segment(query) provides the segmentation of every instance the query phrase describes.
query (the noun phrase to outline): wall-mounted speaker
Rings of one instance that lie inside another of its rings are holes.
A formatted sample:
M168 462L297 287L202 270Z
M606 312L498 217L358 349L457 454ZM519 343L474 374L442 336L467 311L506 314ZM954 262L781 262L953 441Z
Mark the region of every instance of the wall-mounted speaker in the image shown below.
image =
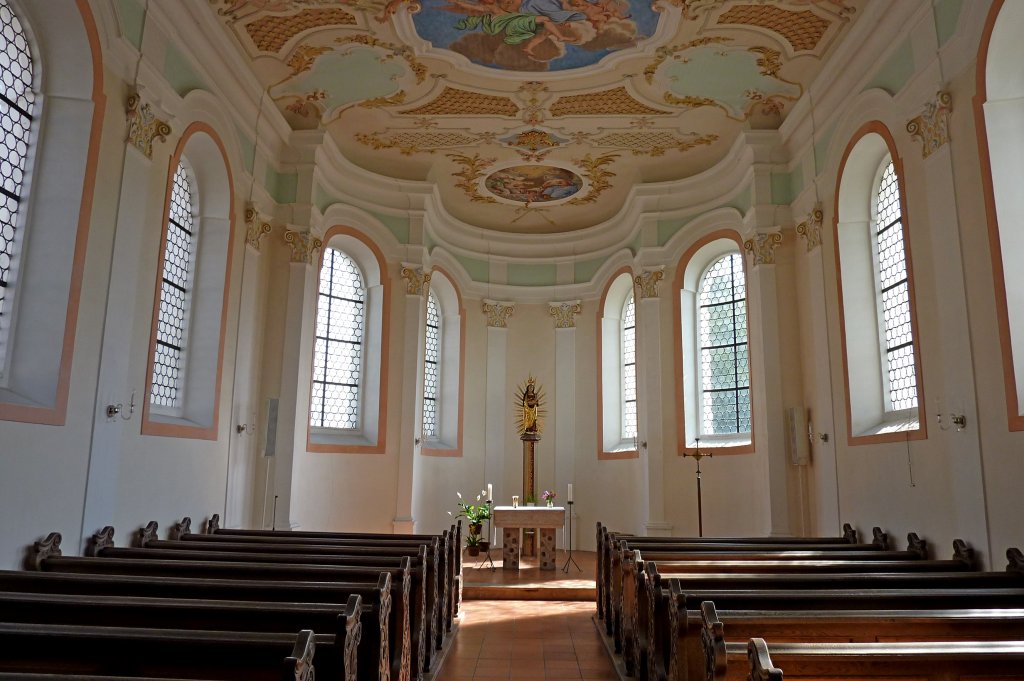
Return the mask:
M279 402L278 398L270 398L267 400L266 417L265 421L266 427L264 453L264 457L273 457L276 453L276 438Z

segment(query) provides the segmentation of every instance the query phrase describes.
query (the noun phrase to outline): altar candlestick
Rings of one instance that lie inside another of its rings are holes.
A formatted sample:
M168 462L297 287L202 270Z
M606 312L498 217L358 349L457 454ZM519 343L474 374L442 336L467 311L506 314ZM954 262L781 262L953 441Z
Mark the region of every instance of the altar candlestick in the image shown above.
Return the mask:
M569 482L568 486L567 501L569 502L573 502L573 484Z
M493 495L492 494L493 490L492 485L491 483L487 483L487 499L489 500L493 499Z

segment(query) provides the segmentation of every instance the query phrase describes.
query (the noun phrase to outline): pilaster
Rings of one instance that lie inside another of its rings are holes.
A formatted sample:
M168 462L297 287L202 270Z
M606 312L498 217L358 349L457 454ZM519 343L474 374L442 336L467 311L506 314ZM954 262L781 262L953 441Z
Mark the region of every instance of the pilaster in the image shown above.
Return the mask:
M484 299L481 304L487 326L486 354L485 439L484 445L485 451L484 477L488 481L493 481L495 500L508 500L514 491L504 489L505 449L509 419L509 400L510 390L507 380L508 323L516 308L513 303Z
M422 403L425 339L426 298L429 294L430 273L423 270L421 265L403 262L400 273L406 285L403 310L402 365L405 369L402 374L401 410L402 416L398 455L397 488L396 504L393 525L395 533L410 533L414 531L415 523L413 511L415 507L414 495L419 490L415 482L416 474L416 456L420 453L422 445Z
M556 490L561 499L566 499L567 486L575 481L576 435L576 425L575 421L576 407L575 393L577 377L576 364L576 316L582 312L582 303L578 300L552 302L547 305L555 327L555 384L554 389L555 479ZM569 538L563 535L563 544ZM578 542L574 536L574 544Z

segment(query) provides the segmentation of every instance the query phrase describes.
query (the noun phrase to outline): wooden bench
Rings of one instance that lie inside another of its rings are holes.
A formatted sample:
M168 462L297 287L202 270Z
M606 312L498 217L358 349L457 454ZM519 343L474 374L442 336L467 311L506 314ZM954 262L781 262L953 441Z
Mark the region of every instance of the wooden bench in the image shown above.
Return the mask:
M666 543L691 542L707 544L781 544L796 548L807 544L826 545L832 544L847 545L858 545L858 532L848 523L843 525L843 534L838 537L661 537L643 537L651 541ZM625 539L642 538L638 535L611 531L599 521L596 525L597 573L596 579L597 593L598 618L603 619L606 614L607 597L604 591L610 566L610 548L613 542Z
M372 647L377 647L382 639L388 654L388 676L397 679L411 679L413 648L410 628L412 575L408 558L403 558L404 564L397 568L367 568L288 564L137 560L108 558L68 557L60 555L60 534L52 533L46 539L34 544L27 561L31 569L65 575L83 575L117 577L115 582L134 576L145 578L135 588L147 590L142 595L171 595L187 598L213 598L221 600L290 600L295 602L346 603L349 595L361 588L364 602L372 598L386 576L387 601L381 603L380 630L376 635L367 636ZM17 575L32 575L28 573L0 573L0 589L13 590L8 586L29 580ZM168 589L155 593L148 590L154 584L164 585L179 577L174 595Z
M239 530L219 528L219 515L214 514L207 524L207 534L198 534L191 532L191 519L187 517L172 526L169 532L169 539L202 542L244 541L250 543L285 544L307 544L312 541L319 545L342 546L383 546L398 547L427 542L437 539L439 535L418 535L363 533L342 533L295 531ZM442 608L446 633L451 631L460 606L461 592L461 520L441 535L443 563L443 599Z
M137 532L136 544L148 550L189 552L205 555L207 559L216 559L215 552L263 555L268 558L256 557L252 559L262 562L289 562L284 559L269 559L269 556L295 556L299 562L317 562L312 558L323 556L333 562L369 565L371 556L399 557L411 556L414 570L418 568L418 561L423 560L426 566L426 630L425 671L430 670L435 651L439 651L443 644L445 629L444 619L450 594L445 593L448 587L439 538L397 546L385 546L304 544L264 542L209 541L161 540L157 538L157 523L151 522ZM113 528L106 529L95 535L87 550L87 555L96 554L97 548L113 547ZM171 555L164 553L152 553L153 558ZM138 555L123 552L103 555Z
M310 603L280 603L264 601L219 601L191 599L127 596L8 592L0 592L0 612L5 623L67 624L113 627L162 628L243 632L287 633L309 628L334 637L330 646L320 645L313 661L322 675L337 667L340 673L335 677L350 681L357 681L363 609L361 596L353 594L345 605ZM378 679L381 653L366 645L363 679Z
M782 681L784 674L787 679L807 677L817 679L832 677L880 681L884 679L913 679L917 681L957 681L961 679L1024 679L1024 642L1016 641L917 643L787 643L767 645L762 638L754 638L746 644L750 681Z
M682 636L679 655L682 673L677 681L745 681L748 672L746 642L757 637L776 643L812 642L821 643L1016 640L1024 640L1024 609L917 610L797 611L717 611L712 601L701 603L701 636Z
M87 546L87 557L109 558L125 560L162 560L251 563L287 565L306 565L377 568L400 568L408 562L411 568L412 580L411 590L410 633L413 653L411 673L415 679L430 670L433 648L431 643L438 616L436 594L426 572L429 564L426 544L400 549L404 554L387 556L371 555L340 556L298 553L248 552L233 552L221 550L198 551L150 548L124 548L113 546L114 529L108 526L92 536ZM166 543L204 547L209 545L175 541ZM146 547L152 546L155 542L146 542ZM429 609L432 604L436 610Z
M343 678L324 665L320 674L315 674L313 661L317 644L331 646L330 637L317 636L307 630L297 634L227 632L12 623L0 623L0 671L12 673L96 674L166 678L210 678L243 681L308 681Z

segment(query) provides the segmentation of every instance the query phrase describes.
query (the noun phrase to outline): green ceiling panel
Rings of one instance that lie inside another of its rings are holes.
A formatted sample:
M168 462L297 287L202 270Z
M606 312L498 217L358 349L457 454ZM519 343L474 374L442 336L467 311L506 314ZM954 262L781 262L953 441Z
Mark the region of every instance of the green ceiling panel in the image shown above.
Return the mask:
M596 259L587 261L579 262L574 263L574 283L585 283L590 282L604 263L606 259Z
M489 283L490 279L489 264L485 261L475 259L463 256L458 255L454 256L467 272L473 281L484 283Z
M286 204L295 203L297 196L297 191L298 177L297 173L279 173L268 165L266 172L264 185L271 197L279 204Z
M406 244L410 243L410 223L408 218L403 216L394 216L378 213L372 213L372 215L382 222L392 233L401 244Z
M146 10L138 0L117 0L117 14L122 34L137 50L141 50Z
M936 29L939 45L940 47L946 43L952 36L955 33L962 8L963 0L937 0L934 6Z
M509 263L507 270L507 284L515 286L554 286L556 282L556 264L521 264Z
M879 69L865 89L880 88L885 90L895 96L909 80L915 70L913 51L911 41L907 37Z
M168 82L179 96L183 97L193 90L200 89L208 89L204 81L196 72L187 57L173 44L169 44L166 51L164 66L164 76Z

